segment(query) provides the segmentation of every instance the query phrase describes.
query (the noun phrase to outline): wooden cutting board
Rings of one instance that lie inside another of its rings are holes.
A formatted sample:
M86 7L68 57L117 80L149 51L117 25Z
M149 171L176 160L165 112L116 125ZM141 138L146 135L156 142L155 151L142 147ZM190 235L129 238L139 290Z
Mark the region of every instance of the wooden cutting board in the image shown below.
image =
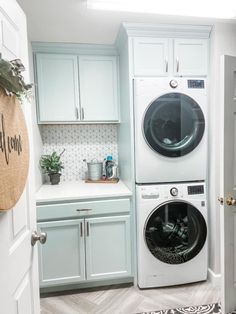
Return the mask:
M85 183L106 183L104 184L111 183L118 183L119 181L119 179L117 178L113 178L115 179L111 179L101 180L103 179L97 180L91 180L89 179L85 180Z

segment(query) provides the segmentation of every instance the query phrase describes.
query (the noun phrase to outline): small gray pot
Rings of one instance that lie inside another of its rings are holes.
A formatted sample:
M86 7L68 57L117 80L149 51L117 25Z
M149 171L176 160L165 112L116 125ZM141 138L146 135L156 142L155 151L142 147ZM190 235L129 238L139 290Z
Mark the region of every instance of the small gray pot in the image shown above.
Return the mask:
M59 173L55 173L53 174L49 174L51 184L54 185L55 185L59 184L60 180L60 178L61 174Z

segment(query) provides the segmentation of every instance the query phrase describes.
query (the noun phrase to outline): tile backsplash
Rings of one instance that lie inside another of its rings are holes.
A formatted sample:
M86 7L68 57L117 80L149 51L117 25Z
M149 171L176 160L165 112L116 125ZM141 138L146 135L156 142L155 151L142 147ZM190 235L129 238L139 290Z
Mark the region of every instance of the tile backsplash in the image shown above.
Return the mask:
M43 144L43 154L50 154L54 151L60 153L65 147L65 151L61 158L64 164L61 180L64 181L70 181L84 179L87 168L86 164L83 161L83 159L90 161L95 158L101 161L108 155L112 155L115 161L118 162L117 133L117 125L41 125L41 132Z

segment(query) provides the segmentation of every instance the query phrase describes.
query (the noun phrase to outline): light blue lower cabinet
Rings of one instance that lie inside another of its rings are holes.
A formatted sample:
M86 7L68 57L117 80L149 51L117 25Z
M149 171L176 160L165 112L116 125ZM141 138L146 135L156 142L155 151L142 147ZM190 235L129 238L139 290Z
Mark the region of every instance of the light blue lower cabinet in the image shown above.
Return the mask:
M132 275L131 266L131 247L130 218L129 214L120 216L100 217L79 219L55 221L43 222L38 222L38 229L42 232L47 232L47 242L43 245L39 245L39 259L40 281L40 287L42 288L102 280L124 278Z
M131 258L130 223L130 216L117 216L115 217L90 218L85 220L87 233L86 240L86 261L87 279L90 280L105 279L126 277L131 275Z
M43 245L39 245L39 263L40 283L40 287L45 287L62 284L75 283L81 282L85 280L85 247L83 230L84 220L82 219L77 219L73 220L69 220L38 223L38 229L42 232L47 232L47 242Z

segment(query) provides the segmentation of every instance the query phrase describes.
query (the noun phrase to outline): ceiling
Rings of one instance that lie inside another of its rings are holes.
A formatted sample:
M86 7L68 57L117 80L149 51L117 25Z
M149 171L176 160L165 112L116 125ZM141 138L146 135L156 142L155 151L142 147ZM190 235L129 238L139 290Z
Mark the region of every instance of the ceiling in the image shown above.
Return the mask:
M167 16L152 14L119 12L101 11L86 9L86 0L17 0L20 5L26 14L28 23L28 33L31 41L58 42L90 43L99 44L110 44L114 43L121 22L159 23L201 24L213 24L216 20L212 19L184 17Z

